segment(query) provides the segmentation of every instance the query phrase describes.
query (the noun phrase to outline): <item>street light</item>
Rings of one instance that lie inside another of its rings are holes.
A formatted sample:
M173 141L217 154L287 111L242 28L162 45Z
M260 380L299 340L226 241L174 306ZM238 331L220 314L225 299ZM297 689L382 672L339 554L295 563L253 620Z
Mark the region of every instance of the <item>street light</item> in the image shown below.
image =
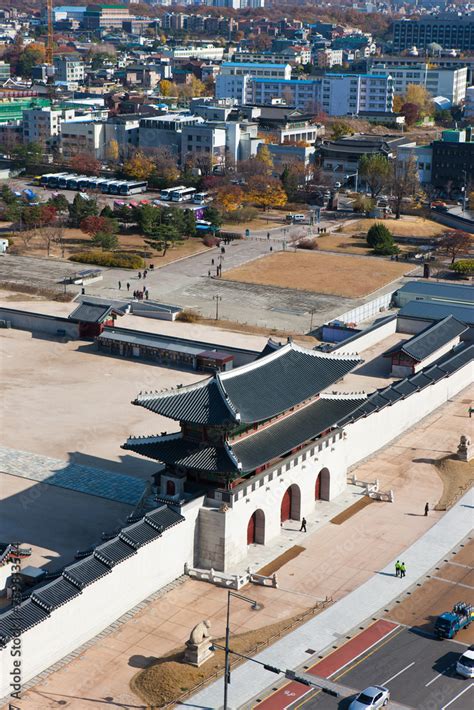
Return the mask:
M216 303L216 313L215 320L217 321L219 318L219 302L222 301L222 296L218 295L214 295L213 297L213 301L214 299Z
M355 177L355 192L358 192L358 170L356 170L355 173L346 175L345 176L346 182L349 178L354 177Z
M230 634L230 605L231 597L235 597L244 601L250 604L252 610L257 611L261 609L261 607L257 601L229 590L228 591L226 627L225 640L225 660L224 683L224 710L228 710L228 685L230 682L230 654L231 652L229 648ZM216 644L213 645L217 648Z
M464 185L463 188L463 205L462 210L464 213L466 209L467 193L467 172L468 171L464 170L462 172Z
M340 694L336 691L329 687L322 685L315 680L299 676L294 670L288 669L284 670L253 658L229 649L227 643L225 647L212 641L210 648L211 651L220 650L228 651L228 653L236 656L242 659L258 664L268 671L277 674L284 674L285 678L302 684L306 686L315 687L322 691L322 692L334 697L339 697ZM224 705L224 710L227 710L227 705Z

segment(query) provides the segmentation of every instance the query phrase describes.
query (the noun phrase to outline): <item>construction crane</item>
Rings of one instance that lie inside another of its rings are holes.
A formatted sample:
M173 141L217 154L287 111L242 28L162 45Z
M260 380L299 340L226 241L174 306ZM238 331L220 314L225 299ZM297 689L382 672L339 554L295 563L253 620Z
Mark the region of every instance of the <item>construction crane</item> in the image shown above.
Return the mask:
M46 64L52 68L53 66L53 0L47 0L47 25L48 29L47 36L46 52L45 56Z

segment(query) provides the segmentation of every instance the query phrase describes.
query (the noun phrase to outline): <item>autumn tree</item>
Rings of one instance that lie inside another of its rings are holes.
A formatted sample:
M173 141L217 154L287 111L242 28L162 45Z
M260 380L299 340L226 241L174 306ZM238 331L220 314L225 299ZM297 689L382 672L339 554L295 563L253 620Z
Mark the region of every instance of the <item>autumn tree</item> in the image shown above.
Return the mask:
M440 248L451 258L451 264L453 264L458 255L468 254L473 245L474 236L468 233L460 230L453 230L455 231L446 232L442 237L439 243Z
M432 98L425 86L416 84L409 84L404 98L405 102L414 104L418 107L420 118L433 114L433 103Z
M124 172L127 177L137 180L147 180L153 173L155 169L155 165L152 159L145 156L143 152L137 151L134 155L125 161L124 166Z
M117 223L113 220L105 216L91 215L86 217L81 221L80 226L81 231L92 236L94 236L99 233L110 234L115 234L118 230Z
M175 182L180 178L180 172L177 166L176 159L169 148L165 146L161 146L150 152L150 157L154 160L156 176L163 179L167 184Z
M287 202L287 196L279 179L262 176L255 176L249 180L248 186L248 190L246 194L246 201L252 203L257 206L263 208L264 211L273 207L283 207Z
M366 183L369 188L372 199L375 199L382 191L388 182L390 174L390 165L388 159L384 156L378 153L372 154L365 154L361 156L359 163L359 175Z
M395 160L391 162L390 167L389 183L395 209L395 217L399 220L403 198L415 196L420 187L419 177L416 158L411 154L407 161Z
M242 189L236 185L230 185L228 186L223 186L217 191L216 200L217 205L225 212L233 212L241 207L244 197Z
M419 108L416 104L408 102L404 102L399 112L405 117L405 120L408 126L412 126L418 121L420 117L420 113Z
M70 158L69 167L77 173L88 175L98 175L101 169L101 162L89 153L77 153Z
M163 97L176 96L177 94L177 85L172 82L166 79L162 79L159 83L160 92Z
M97 215L98 209L97 201L93 199L89 199L79 193L75 195L73 202L68 206L70 225L78 228L84 218L91 215Z
M107 146L106 155L108 161L112 163L116 163L120 156L120 151L118 141L115 139L111 139Z
M271 173L274 165L273 159L269 147L265 144L260 145L256 156L256 160L263 164L268 172Z
M354 131L351 126L348 122L342 120L338 120L333 123L331 127L332 139L337 140L342 137L348 135L353 135Z
M25 226L30 229L36 229L54 224L57 214L56 208L53 205L45 204L33 205L23 208L22 213L22 221Z

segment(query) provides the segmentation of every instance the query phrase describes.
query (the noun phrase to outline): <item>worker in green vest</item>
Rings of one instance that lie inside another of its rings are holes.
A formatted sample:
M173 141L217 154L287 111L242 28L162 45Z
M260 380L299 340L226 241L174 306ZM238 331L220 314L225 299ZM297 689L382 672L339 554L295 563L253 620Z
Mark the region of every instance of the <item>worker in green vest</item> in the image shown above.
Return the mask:
M406 576L406 567L404 562L402 562L400 566L400 570L401 576L402 578Z
M398 559L395 564L395 569L396 577L400 577L401 576L400 563Z

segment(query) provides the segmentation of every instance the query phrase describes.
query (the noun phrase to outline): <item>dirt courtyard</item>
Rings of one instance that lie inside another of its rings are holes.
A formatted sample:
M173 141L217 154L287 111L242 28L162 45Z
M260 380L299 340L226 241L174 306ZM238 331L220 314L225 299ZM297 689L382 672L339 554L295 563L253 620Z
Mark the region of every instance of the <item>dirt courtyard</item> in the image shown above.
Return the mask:
M350 257L301 251L296 253L288 252L278 252L225 272L223 278L228 280L335 295L347 297L363 297L395 280L411 269L410 265L374 257Z

